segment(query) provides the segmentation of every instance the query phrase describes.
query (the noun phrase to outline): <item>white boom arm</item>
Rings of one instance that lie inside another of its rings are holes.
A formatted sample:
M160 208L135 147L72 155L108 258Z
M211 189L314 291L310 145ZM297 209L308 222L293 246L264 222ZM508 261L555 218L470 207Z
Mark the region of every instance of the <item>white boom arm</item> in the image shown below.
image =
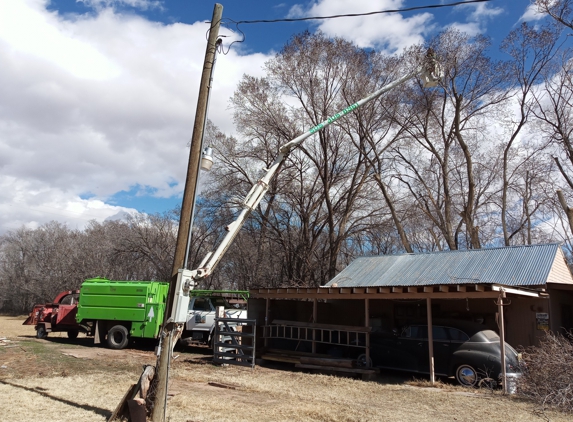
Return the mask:
M272 180L281 164L287 157L292 150L313 134L321 130L352 111L365 104L377 98L384 93L396 87L417 76L421 76L425 87L436 86L441 77L441 70L436 60L428 55L426 64L416 70L389 84L368 96L349 106L281 147L278 155L263 177L252 187L243 202L243 210L233 222L226 227L228 233L215 251L208 254L200 265L198 269L192 271L193 277L196 281L210 275L229 247L251 213L259 204L266 193Z

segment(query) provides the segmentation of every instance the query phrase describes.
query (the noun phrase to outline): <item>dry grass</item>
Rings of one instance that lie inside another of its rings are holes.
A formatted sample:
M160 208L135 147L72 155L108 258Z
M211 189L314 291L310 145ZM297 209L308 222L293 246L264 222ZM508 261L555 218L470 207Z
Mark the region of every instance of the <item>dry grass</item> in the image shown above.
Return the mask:
M182 353L172 366L168 417L171 422L204 421L401 421L470 421L493 420L516 421L539 421L544 420L534 414L530 403L496 394L484 394L474 390L467 390L443 383L443 388L435 388L419 380L410 385L404 383L386 384L379 381L368 382L352 379L257 367L253 370L239 367L220 367L209 364L207 356L196 349L194 353ZM65 339L37 340L33 338L33 327L20 326L23 319L0 317L0 337L9 337L13 342L10 348L0 347L0 364L8 367L0 370L0 405L3 421L28 421L35 420L64 421L105 421L109 416L131 383L135 383L141 372L141 364L155 362L151 351L127 350L112 355L105 349L69 342ZM544 415L553 421L569 421L571 416L555 412ZM210 385L209 382L222 383L233 388L222 388Z

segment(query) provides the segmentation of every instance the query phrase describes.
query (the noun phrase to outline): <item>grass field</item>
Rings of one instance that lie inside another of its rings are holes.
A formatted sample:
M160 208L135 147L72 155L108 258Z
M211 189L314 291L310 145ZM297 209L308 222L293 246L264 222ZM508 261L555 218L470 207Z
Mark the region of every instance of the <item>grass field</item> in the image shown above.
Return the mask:
M503 396L498 392L462 389L447 382L441 383L439 388L430 388L427 382L410 382L411 378L391 373L382 373L376 380L367 382L350 378L294 372L292 367L271 368L258 366L254 369L230 366L220 367L211 364L207 350L188 349L176 353L171 372L167 413L169 422L222 421L520 421L569 421L571 416L556 412L536 413L533 405L514 396ZM25 317L0 316L0 343L0 420L5 421L106 421L132 383L137 382L144 364L154 364L153 343L119 351L93 346L93 340L82 336L72 341L63 333L51 333L47 340L36 340L33 326L21 326ZM224 383L231 388L219 388L208 383Z

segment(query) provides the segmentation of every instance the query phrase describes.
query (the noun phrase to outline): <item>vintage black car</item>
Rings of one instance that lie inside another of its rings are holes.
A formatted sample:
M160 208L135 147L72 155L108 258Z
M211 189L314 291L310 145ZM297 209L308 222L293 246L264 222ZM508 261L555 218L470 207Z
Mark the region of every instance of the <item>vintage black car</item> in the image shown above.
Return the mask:
M501 373L501 351L500 338L497 333L481 325L468 322L458 321L459 322L435 323L432 328L435 375L450 377L454 376L461 385L471 387L476 386L481 382L493 383L498 381ZM395 331L394 335L372 332L371 337L371 349L370 353L373 366L419 373L429 373L428 326L424 323L412 324ZM506 368L507 373L519 373L519 361L517 352L505 342Z

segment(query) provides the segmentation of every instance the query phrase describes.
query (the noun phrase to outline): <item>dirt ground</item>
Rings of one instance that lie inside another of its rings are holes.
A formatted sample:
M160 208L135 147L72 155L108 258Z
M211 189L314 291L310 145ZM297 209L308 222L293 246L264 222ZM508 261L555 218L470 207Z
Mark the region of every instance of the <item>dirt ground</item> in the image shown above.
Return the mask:
M167 418L172 422L225 421L385 421L571 421L570 415L554 412L537 413L532 404L513 396L503 396L498 392L462 389L447 383L440 384L441 388L431 388L425 382L411 383L409 377L383 372L376 380L367 382L356 379L296 372L292 366L270 368L258 366L254 369L230 366L220 367L211 364L208 350L196 348L177 352L171 369ZM125 350L117 351L94 346L93 340L82 336L75 340L68 340L65 333L51 333L47 340L37 340L33 326L21 326L26 317L0 316L0 419L5 422L41 420L56 421L106 421L131 384L136 383L145 364L155 364L154 343L138 344ZM228 388L216 387L212 383L225 384Z

